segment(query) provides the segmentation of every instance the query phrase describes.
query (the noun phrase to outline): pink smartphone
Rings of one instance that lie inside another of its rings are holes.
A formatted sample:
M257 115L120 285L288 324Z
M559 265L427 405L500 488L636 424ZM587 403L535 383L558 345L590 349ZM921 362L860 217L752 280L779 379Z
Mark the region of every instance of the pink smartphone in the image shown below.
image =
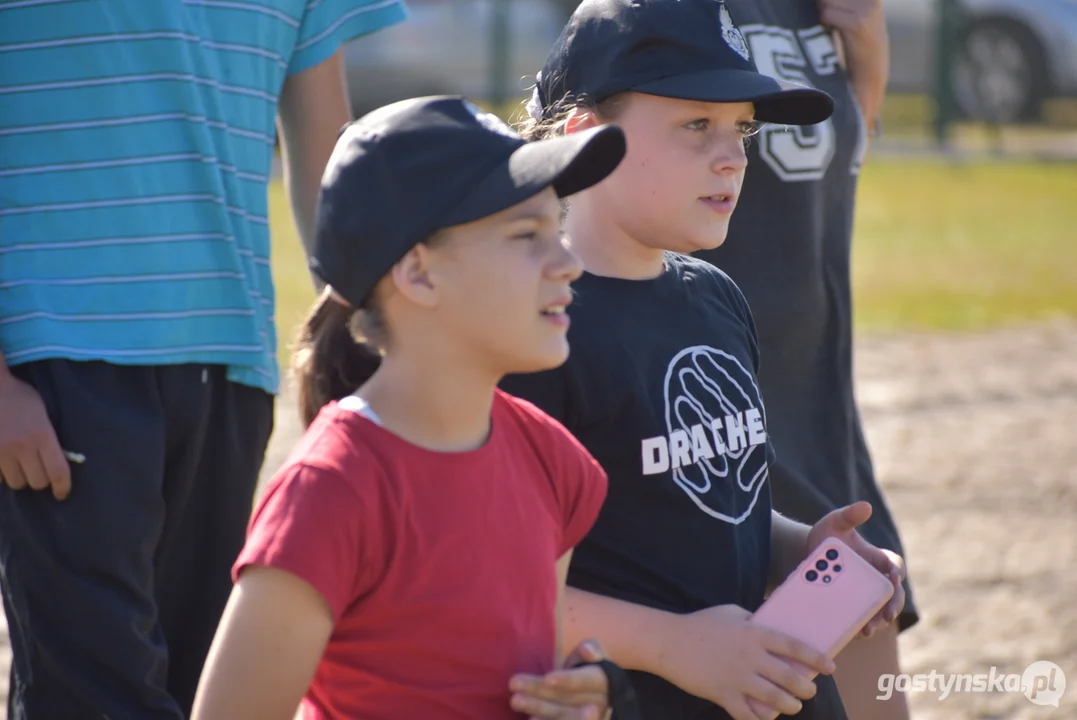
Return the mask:
M831 537L822 542L768 598L752 617L752 621L800 640L833 659L891 599L894 589L892 582L839 539ZM815 673L795 662L796 667L814 678ZM763 709L761 705L752 702L753 709Z

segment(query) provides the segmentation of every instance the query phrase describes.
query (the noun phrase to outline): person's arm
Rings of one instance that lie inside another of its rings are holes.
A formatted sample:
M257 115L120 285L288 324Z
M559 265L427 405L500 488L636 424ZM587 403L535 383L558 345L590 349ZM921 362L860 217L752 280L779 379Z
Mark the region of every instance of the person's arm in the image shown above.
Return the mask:
M565 589L572 553L571 549L556 561L555 572L557 577L556 644L554 670L544 675L517 673L510 678L509 689L513 694L509 702L514 711L527 715L533 720L564 720L581 717L580 713L592 712L594 720L603 720L607 714L609 685L604 673L597 667L578 666L582 663L593 663L606 657L600 643L594 640L579 643L567 657L564 652L562 622Z
M664 655L667 651L670 626L677 616L672 613L566 586L564 593L563 639L566 646L574 646L590 638L598 638L610 659L626 669L662 675Z
M840 50L852 88L869 129L875 127L880 115L889 76L889 43L882 0L817 0L823 25L837 31L840 41Z
M567 659L563 650L565 599L567 578L573 550L569 549L557 561L555 567L557 583L555 657L554 670L544 675L517 673L510 678L509 688L512 693L509 705L518 713L524 714L533 720L564 720L581 717L580 713L591 712L594 720L606 720L609 703L609 685L604 672L597 667L576 667L582 663L593 663L608 657L602 644L593 639L578 642Z
M568 587L566 591L565 620L565 641L570 644L592 637L601 642L609 658L623 668L651 673L665 679L686 692L718 704L736 720L755 720L757 716L748 704L750 700L784 714L794 715L801 710L801 700L814 696L815 686L790 664L789 659L810 667L817 673L832 674L835 665L825 655L792 638L751 623L749 611L734 605L722 605L686 614L672 613Z
M285 185L299 235L308 256L313 248L316 210L323 172L342 127L352 120L345 77L342 45L348 42L403 21L408 15L402 0L319 0L307 3L299 29L278 104L278 128L281 145ZM314 277L315 286L320 290L322 284Z
M326 60L287 78L281 92L278 113L278 129L280 137L284 184L300 239L308 256L314 248L316 211L323 173L342 127L352 120L344 72L343 51L338 50Z
M334 626L359 597L370 591L385 566L384 539L388 533L384 513L366 505L378 502L380 477L376 463L358 449L346 465L333 470L299 461L283 466L266 487L253 513L246 543L232 567L235 584L201 675L193 718L199 720L291 719L310 684Z
M289 572L269 567L251 566L241 576L231 595L207 659L193 709L192 720L291 720L314 675L334 626L328 603L311 585Z

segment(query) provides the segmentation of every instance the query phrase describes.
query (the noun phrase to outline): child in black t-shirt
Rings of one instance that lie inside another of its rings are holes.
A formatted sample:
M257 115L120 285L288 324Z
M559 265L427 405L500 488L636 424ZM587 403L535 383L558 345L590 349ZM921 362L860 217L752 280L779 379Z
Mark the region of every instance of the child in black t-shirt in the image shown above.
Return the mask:
M591 532L574 554L565 598L568 637L599 636L613 660L635 671L633 681L646 717L658 720L751 719L799 713L803 702L814 698L815 685L793 669L791 659L824 674L819 683L830 681L833 663L827 658L791 638L756 627L748 620L770 589L782 580L826 536L837 535L889 576L897 589L894 599L864 630L870 633L894 620L903 600L901 558L871 546L856 533L871 506L860 503L832 512L812 528L772 513L767 469L774 455L757 378L757 333L743 294L722 271L685 255L724 242L746 168L745 141L762 122L808 125L826 119L832 111L832 100L819 90L789 87L756 72L746 45L722 3L713 0L583 0L539 75L525 130L532 138L575 132L611 121L626 132L628 152L620 167L602 183L575 197L568 208L564 230L587 272L574 285L568 362L551 372L507 377L501 387L538 404L566 425L607 470L610 494ZM804 717L843 718L839 701L834 708L804 704Z
M810 524L834 509L861 499L873 504L872 517L857 530L872 543L904 556L902 535L876 474L857 403L854 382L853 292L850 274L858 178L887 84L887 36L882 0L726 0L734 21L741 27L760 73L811 85L831 95L836 107L828 120L810 129L812 143L795 143L787 127L764 127L748 148L748 167L726 244L693 255L724 270L743 291L756 319L764 364L758 377L770 418L767 430L780 451L769 473L775 510ZM917 623L919 616L910 579L905 577L905 604L896 622L875 636L850 643L838 658L834 678L849 716L874 720L910 720L906 694L895 690L888 700L879 700L878 679L883 674L901 675L899 636Z

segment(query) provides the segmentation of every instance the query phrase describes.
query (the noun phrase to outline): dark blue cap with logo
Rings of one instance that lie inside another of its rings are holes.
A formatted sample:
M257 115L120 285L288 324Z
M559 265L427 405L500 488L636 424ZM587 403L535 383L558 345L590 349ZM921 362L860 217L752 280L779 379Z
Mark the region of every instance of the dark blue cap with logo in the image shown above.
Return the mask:
M629 91L680 99L722 103L753 102L757 120L788 125L810 125L825 121L833 113L833 98L820 90L775 79L757 72L748 45L722 0L583 0L571 17L539 74L529 110L534 117L548 115L563 100L601 102L619 93Z
M461 97L433 96L400 101L373 111L343 129L323 176L317 216L315 246L309 262L312 271L352 305L361 307L376 284L405 254L439 229L478 220L514 206L551 186L559 197L567 197L598 183L613 171L627 152L623 132L615 126L600 126L579 133L528 143L498 118Z

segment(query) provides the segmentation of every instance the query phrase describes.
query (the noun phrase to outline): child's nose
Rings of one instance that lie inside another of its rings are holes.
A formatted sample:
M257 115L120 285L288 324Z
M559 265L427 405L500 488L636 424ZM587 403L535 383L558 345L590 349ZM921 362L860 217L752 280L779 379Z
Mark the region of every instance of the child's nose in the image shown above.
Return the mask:
M744 139L738 135L723 138L714 160L712 168L715 172L741 171L747 168L747 157Z
M559 242L556 252L557 256L552 265L552 274L559 279L566 279L570 282L575 280L581 276L584 268L582 261L577 254L573 251L564 237L562 237Z

